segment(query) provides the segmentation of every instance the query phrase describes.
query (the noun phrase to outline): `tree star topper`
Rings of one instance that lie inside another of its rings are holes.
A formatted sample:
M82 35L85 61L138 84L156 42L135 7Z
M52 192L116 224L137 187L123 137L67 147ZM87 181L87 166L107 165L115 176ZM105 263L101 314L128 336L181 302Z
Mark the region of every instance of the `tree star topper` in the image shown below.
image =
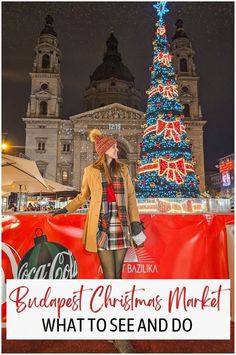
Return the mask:
M163 18L164 14L169 12L169 11L166 6L167 1L160 1L153 5L153 6L156 10L157 14L158 17L159 15L159 23L162 24L163 22Z

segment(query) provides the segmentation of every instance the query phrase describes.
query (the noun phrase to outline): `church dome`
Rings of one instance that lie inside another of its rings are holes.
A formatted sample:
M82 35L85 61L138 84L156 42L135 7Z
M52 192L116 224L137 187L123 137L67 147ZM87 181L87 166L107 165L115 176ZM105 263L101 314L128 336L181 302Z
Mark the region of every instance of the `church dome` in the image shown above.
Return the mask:
M45 19L46 23L44 28L41 32L40 34L42 35L47 34L53 35L53 36L57 37L57 35L53 27L53 19L51 15L47 15Z
M122 62L121 56L117 49L118 49L118 41L115 37L112 32L106 42L107 50L103 58L103 63L97 67L92 75L91 74L90 80L93 81L105 80L114 77L114 78L129 82L134 82L134 78L130 71Z
M184 22L180 19L175 23L176 27L176 32L172 38L172 40L178 39L181 38L188 38L188 37L185 32L184 29L184 25L183 27Z

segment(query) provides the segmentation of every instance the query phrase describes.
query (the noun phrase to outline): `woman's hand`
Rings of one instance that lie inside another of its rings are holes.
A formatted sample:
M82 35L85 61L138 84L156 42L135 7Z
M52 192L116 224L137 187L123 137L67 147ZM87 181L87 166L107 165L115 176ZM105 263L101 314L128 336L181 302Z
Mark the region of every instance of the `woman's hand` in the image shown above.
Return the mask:
M65 208L63 208L56 211L57 212L53 211L49 211L48 213L53 215L51 216L55 216L60 214L64 214L68 213L68 210Z
M141 220L140 223L144 232L145 228L146 230L144 223L145 222Z
M131 228L133 236L132 238L133 240L134 246L135 248L144 247L144 244L146 237L141 235L141 240L136 240L135 237L140 234L140 233L144 231L144 222L134 221L135 222L131 222ZM143 240L142 244L139 243ZM139 239L139 237L137 238Z
M135 221L133 222L131 222L131 227L132 233L133 235L137 235L143 231L144 230L142 226L141 222Z

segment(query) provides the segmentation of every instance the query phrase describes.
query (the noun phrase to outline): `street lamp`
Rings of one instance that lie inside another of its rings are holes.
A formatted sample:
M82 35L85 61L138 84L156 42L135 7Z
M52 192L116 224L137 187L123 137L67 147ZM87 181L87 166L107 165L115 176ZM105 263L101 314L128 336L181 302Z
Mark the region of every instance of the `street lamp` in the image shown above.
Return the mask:
M8 148L8 144L6 143L2 143L2 147L1 150L2 148L2 153L5 153L6 152Z
M8 133L2 133L2 137L1 148L2 153L4 153L9 149L8 138Z

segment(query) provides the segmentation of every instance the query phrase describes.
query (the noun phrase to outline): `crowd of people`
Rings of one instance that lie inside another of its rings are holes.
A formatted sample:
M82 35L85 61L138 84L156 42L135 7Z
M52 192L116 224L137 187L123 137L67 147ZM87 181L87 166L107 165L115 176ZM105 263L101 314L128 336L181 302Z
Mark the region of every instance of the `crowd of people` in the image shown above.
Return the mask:
M54 207L49 205L41 205L41 208L39 203L32 204L30 201L29 203L24 205L23 207L23 211L25 212L32 211L47 211L54 210ZM16 204L17 203L12 203L9 207L8 211L17 212L19 210Z
M30 202L29 204L24 206L24 211L47 211L55 209L52 206L48 205L41 205L41 206L37 203L34 204L34 205Z
M29 203L24 205L22 210L22 208L21 207L21 212L40 211L50 211L58 209L56 208L51 204L43 205L40 206L40 204L36 202L37 203L32 204L30 201ZM19 209L16 203L11 203L7 210L9 212L19 212ZM87 210L88 206L88 203L85 203L84 205L80 207L80 210Z

